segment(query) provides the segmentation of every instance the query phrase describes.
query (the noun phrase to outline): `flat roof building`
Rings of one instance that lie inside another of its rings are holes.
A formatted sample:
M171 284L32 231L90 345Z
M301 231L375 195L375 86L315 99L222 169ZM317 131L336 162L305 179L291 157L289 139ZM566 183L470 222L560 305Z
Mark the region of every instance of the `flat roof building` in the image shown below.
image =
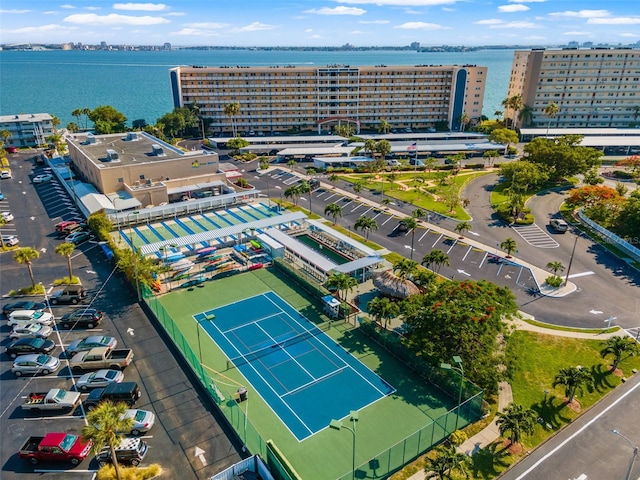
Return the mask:
M200 198L199 195L213 196L228 193L227 180L224 173L218 173L218 154L209 152L185 152L141 131L104 135L78 134L68 135L66 139L75 172L81 180L91 183L101 193L107 195L124 191L124 197L137 199L142 206L158 205L193 198Z
M35 147L41 145L46 145L48 136L54 135L53 118L50 114L44 113L39 113L35 114L27 114L5 115L0 115L0 130L6 130L11 134L7 139L5 143L5 147Z
M508 92L508 97L520 95L527 110L527 115L517 115L516 127L597 128L609 127L626 128L637 125L640 121L640 50L628 48L596 48L586 49L567 48L559 49L515 50ZM550 118L544 114L544 109L554 102L559 108L558 114ZM514 112L505 112L506 118L511 118Z
M457 66L418 65L414 66L365 66L329 65L324 67L312 66L261 67L178 67L170 70L174 106L179 107L196 103L204 117L212 119L212 129L221 135L233 133L235 125L244 138L249 131L263 133L316 131L324 134L339 124L352 124L357 134L363 129L376 131L383 119L392 127L399 128L425 129L437 127L460 130L460 119L465 113L473 123L481 118L486 80L487 68L473 65ZM240 113L231 117L224 114L224 107L231 103L239 103Z

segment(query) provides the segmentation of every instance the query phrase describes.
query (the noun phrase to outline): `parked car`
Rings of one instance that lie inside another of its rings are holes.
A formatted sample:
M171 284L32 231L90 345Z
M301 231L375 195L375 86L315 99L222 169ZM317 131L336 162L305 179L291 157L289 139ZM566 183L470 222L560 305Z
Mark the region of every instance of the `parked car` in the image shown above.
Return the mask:
M123 382L119 383L113 383L104 388L98 388L91 391L84 401L84 407L86 411L90 411L93 409L103 401L109 400L115 403L118 402L122 402L131 407L137 403L141 396L141 391L136 382Z
M72 233L65 238L65 242L72 243L76 245L80 244L87 240L91 237L90 233L86 231L77 231Z
M36 175L33 179L33 183L36 184L41 183L45 183L50 181L54 179L53 175L49 174L39 174L41 175Z
M27 374L36 375L38 374L47 375L58 370L60 366L60 362L59 358L45 354L29 354L17 357L14 362L11 371L18 377Z
M71 284L67 285L61 285L50 293L48 300L52 305L63 303L77 304L86 298L86 289L80 284Z
M6 223L11 222L14 220L14 216L11 212L3 211L4 212L0 212L0 214L4 219Z
M114 448L116 459L118 463L129 464L135 466L139 465L146 455L148 448L147 442L138 438L123 438ZM96 455L96 459L100 468L112 462L112 452L109 446L105 445L105 447Z
M15 358L20 355L31 354L50 354L56 347L55 343L51 340L42 338L28 337L15 340L6 346L6 354L11 358Z
M18 237L14 235L2 235L2 240L5 246L9 246L9 247L18 245L19 241Z
M410 165L417 166L424 166L424 164L421 160L414 158L410 158L409 163Z
M0 179L11 179L12 177L11 171L9 170L3 170L1 171L0 172Z
M60 320L59 323L63 329L78 328L87 328L91 329L100 324L103 318L103 313L102 311L90 308L85 308L65 314Z
M8 319L8 325L12 327L19 324L38 323L49 326L54 323L53 315L42 310L17 310L10 313Z
M30 324L23 325L19 324L15 326L11 332L10 331L9 338L12 340L16 340L22 338L48 338L52 334L53 330L52 328L43 324L35 323L28 323Z
M550 226L555 232L560 233L566 233L569 227L569 225L564 220L560 219L554 219L550 220Z
M136 436L147 433L153 426L155 422L155 414L149 411L136 409L127 409L120 419L133 419L133 426L129 432L121 432L119 433L130 434Z
M69 356L73 356L80 352L90 350L97 347L108 347L112 349L115 349L117 345L117 341L114 337L98 335L95 335L76 340L70 343L66 349L66 351Z
M0 192L0 201L4 200L5 198L5 197L4 193Z
M35 310L33 311L43 310L46 306L43 302L24 301L20 301L13 303L7 304L2 307L3 314L7 317L13 312L19 310Z
M48 433L44 436L35 436L29 437L20 449L17 457L28 460L32 464L37 464L41 461L64 461L76 465L80 464L89 454L93 445L92 440L85 440L81 437L63 432L57 433Z
M97 371L85 374L78 378L76 382L76 386L79 390L84 391L95 388L103 388L111 384L123 382L124 374L118 370L103 369Z
M66 391L61 389L54 388L46 392L30 392L21 406L22 410L38 413L44 411L48 412L67 411L73 411L81 402L81 394L77 392Z

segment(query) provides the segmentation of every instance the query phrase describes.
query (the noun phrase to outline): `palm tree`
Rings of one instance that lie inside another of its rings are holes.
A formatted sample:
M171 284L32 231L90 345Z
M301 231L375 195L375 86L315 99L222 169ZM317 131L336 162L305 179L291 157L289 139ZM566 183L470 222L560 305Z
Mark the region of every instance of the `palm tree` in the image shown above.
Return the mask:
M363 190L363 186L362 182L357 182L353 184L353 188L354 192L358 194Z
M378 131L385 134L389 132L391 128L391 126L389 122L385 119L381 119L378 127Z
M511 253L515 251L516 251L517 246L517 242L513 239L509 237L508 237L500 244L500 248L507 252L507 258L511 258Z
M533 435L538 415L533 409L525 409L521 404L509 403L502 412L497 412L497 418L496 423L498 426L500 434L504 436L509 431L509 440L512 445L519 444L523 435Z
M83 114L82 111L83 110L79 108L75 108L71 113L71 115L75 117L78 125L81 125L81 118Z
M496 150L491 150L484 152L483 157L483 158L488 160L488 166L493 166L494 160L499 157L499 152Z
M236 118L240 113L241 109L239 104L235 102L226 104L223 110L224 115L228 116L230 118L232 126L232 136L235 137L237 136L237 129Z
M28 270L32 285L34 290L36 285L35 281L32 268L32 261L39 258L40 254L38 251L30 247L25 247L17 250L14 255L14 259L17 263L22 264L26 264Z
M357 280L348 274L344 273L332 273L325 282L325 287L329 289L334 289L337 291L339 300L343 300L346 299L346 293L353 290L353 289L357 284Z
M469 462L469 458L464 454L458 452L456 447L452 445L448 447L439 447L436 451L437 453L435 458L426 457L425 466L426 479L430 480L434 479L439 480L451 479L451 471L456 470L468 477L466 467Z
M412 260L403 258L393 263L393 271L395 275L403 280L406 280L413 276L417 271L418 269L418 263Z
M342 208L338 205L336 203L332 203L325 206L324 213L325 215L329 215L333 217L333 224L335 225L338 217L342 217Z
M463 222L458 223L454 229L454 231L460 234L459 238L464 238L464 233L471 230L471 223L465 221Z
M438 274L442 266L450 266L450 261L448 255L443 251L438 249L434 249L427 254L422 258L421 265L426 266Z
M558 275L556 274L564 270L564 265L559 261L551 261L553 262L549 262L546 264L546 268L550 270L554 275Z
M68 264L69 282L72 282L72 273L71 256L75 248L75 244L68 242L63 242L55 247L55 252L62 256L66 257Z
M613 355L613 362L611 366L611 371L615 371L619 363L623 360L623 356L627 354L626 358L636 355L639 351L638 345L637 341L630 337L626 337L614 336L602 342L603 348L600 352L601 357L604 359L609 355Z
M400 308L398 304L389 300L387 297L376 297L368 303L366 308L368 313L386 330L387 328L388 321L396 317L400 314Z
M565 395L567 398L567 403L570 404L573 400L577 391L583 392L583 387L586 386L590 389L593 385L593 376L589 371L578 366L560 369L559 373L556 376L552 385L555 389L556 385L561 385L565 386Z
M292 198L294 202L294 206L295 204L297 207L299 197L301 193L301 190L299 185L294 185L285 189L284 194L285 198Z
M99 403L94 409L87 413L86 420L86 425L82 427L81 434L82 438L86 440L93 440L93 445L92 450L96 454L102 450L105 445L109 446L111 453L111 460L114 466L117 480L121 478L118 464L115 449L124 436L120 432L126 432L132 429L134 421L132 417L123 418L128 406L123 402L113 403L110 399Z
M409 217L406 217L399 222L403 223L409 231L411 231L412 236L411 239L411 250L410 257L411 261L413 258L414 246L415 232L418 226L418 221L413 216Z
M533 109L530 105L523 104L523 105L518 115L518 117L522 122L523 127L524 127L528 126L531 122L533 118Z
M365 141L364 148L365 152L368 152L370 156L374 152L376 144L376 140L374 139L368 139Z
M84 129L86 130L88 129L88 125L89 117L91 113L91 111L88 107L84 107L81 111L85 118L85 124Z
M374 230L378 230L378 225L376 221L372 218L361 215L356 221L354 225L354 230L357 231L358 229L362 230L365 234L365 238L368 239L370 231Z
M511 128L515 130L516 119L520 117L518 117L518 112L522 109L524 105L522 101L522 97L519 95L513 95L515 96L509 97L502 101L502 105L504 106L506 110L512 110L513 114L511 118Z
M548 137L550 126L552 119L556 117L559 112L559 107L556 103L552 102L545 107L543 111L544 115L549 118L545 137L546 135L547 139Z
M329 175L328 180L332 182L336 182L340 179L339 175L333 173Z
M496 110L494 113L494 115L497 117L497 121L500 121L501 117L503 116L504 112L500 110Z
M1 129L3 130L0 130L0 138L2 138L4 143L6 144L8 139L12 136L12 134L9 130L5 129Z
M260 170L266 170L269 168L270 164L269 160L265 157L261 157L259 161L259 166Z
M411 280L415 285L419 287L422 292L426 292L430 290L435 289L436 285L436 275L434 272L424 269L419 269L414 274Z
M421 219L426 217L427 216L427 212L424 210L420 208L418 208L413 211L412 216L417 219Z
M458 120L460 124L460 132L464 132L466 125L470 122L470 118L468 114L464 111L461 116L460 116Z

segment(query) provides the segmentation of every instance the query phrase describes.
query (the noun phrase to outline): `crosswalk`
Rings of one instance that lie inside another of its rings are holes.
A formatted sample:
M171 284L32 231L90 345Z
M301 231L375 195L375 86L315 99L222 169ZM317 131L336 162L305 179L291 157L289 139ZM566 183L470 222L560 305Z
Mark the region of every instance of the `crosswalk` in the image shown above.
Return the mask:
M560 246L554 239L536 224L532 224L530 225L512 225L512 229L530 245L539 248L556 248Z

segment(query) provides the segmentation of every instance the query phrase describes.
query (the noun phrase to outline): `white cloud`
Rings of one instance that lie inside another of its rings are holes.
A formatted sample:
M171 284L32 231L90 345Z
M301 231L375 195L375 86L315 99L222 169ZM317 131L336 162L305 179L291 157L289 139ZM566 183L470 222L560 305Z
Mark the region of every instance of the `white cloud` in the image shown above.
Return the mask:
M563 35L568 36L589 36L593 34L591 32L581 31L567 31L569 32L564 32Z
M309 28L307 29L306 30L305 28L304 33L312 33L313 31L313 29Z
M54 11L45 11L41 13L44 15L50 15L57 14L60 12Z
M101 9L101 7L97 7L89 6L88 7L84 7L85 10L93 11L97 11Z
M448 7L442 7L441 10L445 12L452 12L456 11L456 9Z
M4 33L25 34L32 34L42 32L49 32L53 31L60 32L60 31L67 32L72 31L76 29L76 27L71 27L55 24L49 24L47 25L43 25L31 27L24 27L16 29L10 30L4 30Z
M357 22L361 24L388 24L391 22L388 20L371 20L369 21L365 20L361 20Z
M15 9L6 10L4 9L0 9L0 14L25 14L31 12L31 10L25 9L21 10Z
M378 6L403 6L426 7L449 4L453 4L460 0L334 0L339 3L356 4L364 4L362 5L372 4Z
M278 28L277 26L266 24L259 22L254 22L249 25L239 28L238 31L242 32L261 31L268 30L272 30Z
M193 23L186 23L182 26L186 28L199 29L220 29L225 28L229 26L228 24L219 23L215 22L197 22Z
M85 25L109 25L113 26L120 25L153 25L171 23L166 19L161 17L143 16L132 16L116 14L110 14L101 16L93 13L87 14L74 14L66 17L64 21L71 23Z
M582 18L589 18L606 17L611 15L607 10L581 10L579 11L571 11L553 12L548 15L554 17L559 17Z
M499 6L498 9L499 12L508 13L521 12L531 10L528 6L520 4L510 4L512 5L507 5Z
M164 4L144 3L116 3L112 6L114 10L140 11L161 11L166 9L168 7Z
M432 31L439 30L448 29L451 27L446 27L438 24L422 22L406 22L406 23L393 27L397 29L418 30L425 30Z
M72 5L68 4L64 4L60 6L60 8L67 9L75 9L76 7Z
M538 28L534 23L525 21L515 21L512 22L497 24L490 25L489 28L494 29L521 29Z
M164 15L169 16L183 16L187 15L186 12L169 12L164 14Z
M640 24L640 16L632 16L628 17L619 17L597 18L590 18L587 22L587 24L596 25L636 25Z
M480 25L495 25L502 24L503 22L503 20L497 19L486 19L484 20L480 20L473 23Z
M365 34L366 32L358 30L353 30L355 31L351 31L350 34L357 35Z
M509 3L542 3L546 2L546 0L508 0Z
M631 33L623 33L619 35L623 37L629 37L636 38L640 37L640 35L639 34Z
M171 32L171 35L189 36L210 37L217 37L221 35L217 32L190 28L183 28L181 31Z
M361 15L366 13L366 10L358 8L350 7L338 6L333 8L324 7L317 9L310 9L303 12L308 13L323 15Z

